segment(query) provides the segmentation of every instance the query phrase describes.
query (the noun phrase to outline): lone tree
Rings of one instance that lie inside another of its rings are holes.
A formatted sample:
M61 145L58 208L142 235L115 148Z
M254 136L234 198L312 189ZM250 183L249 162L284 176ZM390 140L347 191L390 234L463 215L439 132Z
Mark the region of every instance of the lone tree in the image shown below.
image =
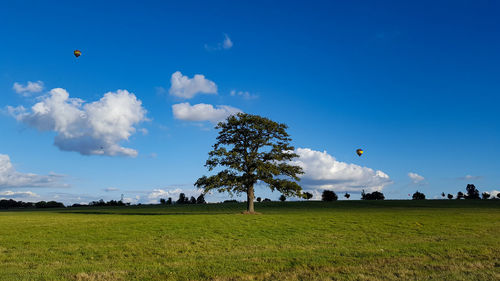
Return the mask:
M282 194L279 198L280 201L282 202L286 201L287 197L283 195Z
M219 192L238 193L247 193L247 213L254 213L254 186L258 181L267 184L272 191L277 190L285 196L298 196L302 197L300 185L296 182L301 179L297 176L303 173L302 167L292 165L288 162L299 156L294 153L294 147L290 145L291 139L286 131L287 125L275 122L264 117L242 113L227 118L224 122L220 122L215 128L219 130L219 134L207 161L205 165L210 172L217 167L225 167L225 169L212 176L204 176L198 179L195 185L207 192L215 189Z
M466 188L467 194L465 197L465 199L480 199L480 194L479 192L474 185L475 184L468 184Z
M350 194L349 193L345 193L344 196L347 200L348 199L350 198Z
M313 196L314 195L309 192L304 192L303 194L305 199L308 200L310 200Z
M448 199L451 199L449 200L453 199L453 195L452 194L449 194L447 195Z
M424 200L426 199L425 194L424 194L420 192L417 191L413 194L412 199L413 200Z
M328 201L326 202L332 201L336 201L338 198L337 194L333 191L328 190L324 190L322 194L322 201Z

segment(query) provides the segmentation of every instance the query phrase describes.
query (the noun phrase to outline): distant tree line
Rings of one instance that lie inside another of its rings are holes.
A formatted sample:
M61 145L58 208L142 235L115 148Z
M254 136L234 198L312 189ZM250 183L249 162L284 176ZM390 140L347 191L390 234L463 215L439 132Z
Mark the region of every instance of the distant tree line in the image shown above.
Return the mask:
M40 201L35 203L31 202L16 201L12 199L7 200L3 199L4 200L0 200L0 209L4 209L23 208L63 208L65 207L63 203L58 202L54 201Z
M174 203L179 204L206 204L205 197L204 199L204 194L200 194L196 199L193 195L189 198L184 194L186 193L181 193L180 192L178 200ZM160 199L160 204L165 205L172 205L173 201L171 197L167 198L169 199L163 199L165 198Z
M462 191L457 192L457 195L455 196L452 194L445 194L443 191L441 194L442 198L454 199L454 198L458 200L463 199L471 199L478 200L480 199L487 200L485 199L496 198L491 196L488 192L484 192L480 194L479 190L473 185L475 184L468 184L466 187L466 191L465 195ZM424 194L417 191L413 194L412 199L415 200L421 200L425 199L425 195ZM500 193L497 193L497 198L500 199Z
M129 203L125 203L120 200L120 201L111 200L107 202L106 202L102 199L98 200L100 201L94 201L90 202L87 206L109 206L126 206L131 204ZM73 207L84 206L86 205L74 204Z

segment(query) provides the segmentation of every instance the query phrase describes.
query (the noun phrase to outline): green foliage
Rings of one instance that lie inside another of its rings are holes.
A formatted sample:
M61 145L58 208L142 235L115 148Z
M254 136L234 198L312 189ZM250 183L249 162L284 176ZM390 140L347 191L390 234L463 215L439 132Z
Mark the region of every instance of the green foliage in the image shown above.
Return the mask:
M286 201L287 198L285 197L287 196L281 195L279 198L280 201L282 202Z
M262 200L262 198L261 197L257 197L256 200L257 202L261 202Z
M239 213L246 203L226 204L208 204L161 206L144 206L47 209L36 211L0 211L0 280L181 280L252 280L256 281L269 280L447 280L498 280L500 250L498 246L498 230L500 226L500 200L443 200L365 201L353 200L334 203L313 201L287 202L265 202L259 204L259 210L266 214L257 216L243 216Z
M463 192L459 191L457 194L457 198L455 199L459 200L464 198L464 196Z
M63 208L65 207L63 203L54 201L50 201L46 202L45 201L41 201L36 203L35 202L35 207L38 208Z
M467 196L466 194L465 199L480 199L480 194L479 192L473 184L468 184L466 188Z
M337 201L338 199L338 197L336 193L332 191L328 190L324 190L322 194L322 201Z
M189 203L189 199L186 197L185 193L180 193L179 196L178 200L175 202L178 204L187 204Z
M206 204L205 197L204 199L204 194L200 194L196 200L196 203L199 204Z
M314 195L309 192L304 192L303 195L305 199L310 200L313 196Z
M216 174L208 177L204 176L198 179L194 186L201 188L206 192L213 190L220 192L227 192L231 195L241 193L247 193L248 211L253 213L254 185L259 181L268 185L272 191L276 190L287 196L301 196L301 187L296 182L300 180L298 176L303 173L302 168L288 163L299 156L293 152L295 148L290 145L291 138L286 131L287 126L257 115L241 113L228 117L225 122L221 122L215 127L220 131L205 166L211 171L218 167L225 168Z
M416 191L412 196L412 200L424 200L426 199L425 194L424 194L420 192Z
M361 199L364 200L384 200L385 198L385 197L382 192L376 191L375 191L371 193L365 193L365 191L363 190L361 195Z

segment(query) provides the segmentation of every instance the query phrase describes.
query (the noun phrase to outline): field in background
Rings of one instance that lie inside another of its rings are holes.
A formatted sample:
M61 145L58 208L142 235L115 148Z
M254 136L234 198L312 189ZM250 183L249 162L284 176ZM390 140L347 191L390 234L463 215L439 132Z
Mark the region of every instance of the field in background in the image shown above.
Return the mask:
M34 211L0 211L0 280L283 280L427 280L500 280L500 200L427 200L423 201L365 201L257 203L255 208L262 215L243 215L239 213L245 209L245 203L169 206L154 206L87 208L74 208Z

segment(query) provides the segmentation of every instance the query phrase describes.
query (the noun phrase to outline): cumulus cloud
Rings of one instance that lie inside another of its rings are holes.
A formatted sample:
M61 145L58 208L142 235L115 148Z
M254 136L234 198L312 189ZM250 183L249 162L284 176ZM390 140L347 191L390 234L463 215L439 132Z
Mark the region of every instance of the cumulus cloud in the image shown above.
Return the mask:
M29 191L16 191L18 192L8 190L6 191L0 192L0 196L5 197L10 197L8 198L16 197L20 197L24 198L29 197L33 198L40 197L39 195L33 192Z
M416 173L410 172L409 171L408 176L412 181L415 184L421 183L421 182L425 180L426 179L422 176Z
M159 199L164 198L162 199L167 199L168 197L172 197L181 193L182 191L183 190L179 188L171 190L155 189L148 195L149 203L157 203Z
M338 161L332 156L325 151L317 151L307 148L297 148L295 152L300 156L296 160L292 161L292 164L301 166L305 173L301 177L301 185L308 189L325 189L337 191L359 192L363 190L367 192L378 191L382 190L385 186L392 183L388 175L379 170L375 171L373 169L343 162Z
M229 36L228 35L224 33L224 38L222 42L217 44L216 46L205 44L205 49L208 51L216 51L225 49L225 50L229 49L233 47L233 43Z
M140 201L141 197L138 195L134 196L136 197L127 197L123 198L123 202L126 203L136 204Z
M193 98L197 94L201 93L208 94L217 94L217 87L215 83L205 78L205 76L201 74L195 74L193 78L189 78L188 76L184 76L180 71L177 71L171 75L171 88L169 89L169 93L175 96L187 99Z
M221 105L214 107L213 105L200 103L202 104L191 105L188 103L181 103L179 104L175 104L172 106L173 114L176 119L191 121L209 121L215 123L225 120L228 116L236 114L242 111L240 109L225 105Z
M0 154L0 188L32 187L57 187L68 186L60 182L63 176L55 174L43 175L39 175L31 173L23 173L16 171L11 162L9 156L4 154Z
M255 99L259 97L257 95L253 95L251 94L247 91L241 91L231 90L230 95L233 96L237 96L242 97L247 100Z
M14 83L13 88L15 92L24 96L28 96L32 94L33 93L37 93L42 91L43 87L43 82L41 81L31 82L33 81L28 81L26 85L24 86L21 84L17 82Z
M487 192L490 194L490 198L493 199L498 199L497 194L500 193L500 191L496 190L491 190L493 191Z
M70 98L68 92L61 88L55 88L50 91L48 95L44 96L41 101L32 106L30 111L21 106L17 107L7 106L8 112L21 122L41 131L53 131L58 132L53 143L60 149L66 151L76 151L83 155L137 156L137 150L120 146L119 142L128 140L130 136L136 132L135 125L146 120L146 110L142 107L142 103L134 94L124 90L106 93L99 101L85 104L83 100L76 98Z

